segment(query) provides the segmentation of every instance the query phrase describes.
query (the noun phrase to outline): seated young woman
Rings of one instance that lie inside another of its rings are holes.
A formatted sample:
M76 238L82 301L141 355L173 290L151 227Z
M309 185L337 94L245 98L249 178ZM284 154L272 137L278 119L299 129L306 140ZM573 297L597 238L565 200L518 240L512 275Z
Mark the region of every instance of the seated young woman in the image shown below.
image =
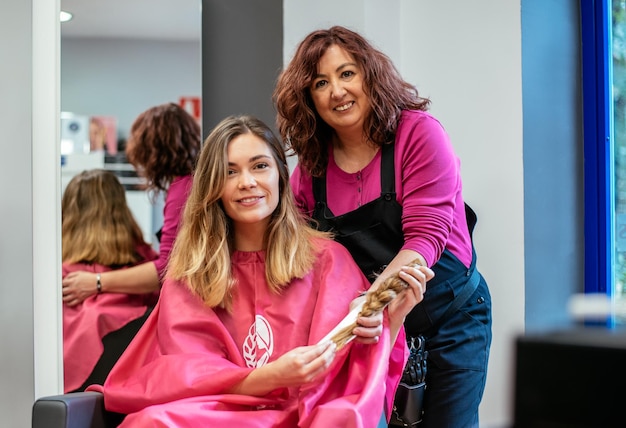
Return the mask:
M87 271L99 275L104 272L125 268L156 259L157 255L143 239L143 233L128 207L123 186L112 172L101 169L96 169L82 172L71 179L64 192L62 200L62 276L66 277L70 272ZM108 334L118 330L141 317L156 304L158 293L153 292L144 294L96 293L75 306L63 305L64 392L83 390L88 379L92 382L103 382L106 374L91 375L104 352L103 338ZM116 343L114 347L123 349L133 336L123 343ZM115 361L103 362L104 367L111 367Z
M346 249L325 234L311 228L294 203L283 146L265 124L252 116L235 116L224 119L213 129L203 145L161 293L159 303L110 374L103 387L88 388L104 392L105 409L127 415L121 426L166 426L187 427L210 426L267 427L376 427L384 406L391 403L407 357L402 323L407 313L422 299L427 276L419 269L408 268L402 275L408 286L385 308L380 338L372 344L352 341L338 351L332 340L321 340L348 314L350 303L370 285Z

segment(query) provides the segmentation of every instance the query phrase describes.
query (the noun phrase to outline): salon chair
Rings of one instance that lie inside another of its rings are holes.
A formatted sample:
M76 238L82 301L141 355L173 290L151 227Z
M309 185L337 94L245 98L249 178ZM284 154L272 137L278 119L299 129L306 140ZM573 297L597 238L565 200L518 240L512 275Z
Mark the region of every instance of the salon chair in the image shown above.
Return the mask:
M98 392L77 392L53 396L49 396L40 398L34 403L32 411L32 428L112 428L118 426L125 415L109 412L104 409L104 404L103 395Z
M149 316L153 308L149 308L143 316L132 321L123 327L106 335L103 339L104 350L102 355L89 377L78 390L64 394L39 398L33 405L32 414L32 428L104 428L115 427L121 423L124 415L105 411L104 406L103 394L96 392L83 392L90 385L103 383L106 377L125 349Z

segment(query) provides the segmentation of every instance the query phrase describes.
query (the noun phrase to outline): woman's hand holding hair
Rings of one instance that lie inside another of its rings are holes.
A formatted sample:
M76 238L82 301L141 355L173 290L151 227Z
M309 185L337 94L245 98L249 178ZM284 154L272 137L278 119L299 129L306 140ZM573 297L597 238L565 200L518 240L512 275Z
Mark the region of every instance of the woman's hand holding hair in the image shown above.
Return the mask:
M408 287L399 293L388 305L388 312L390 323L390 332L392 343L394 342L405 318L415 305L421 302L426 289L426 283L434 277L434 272L428 267L424 265L418 266L406 266L417 259L421 261L421 256L416 257L416 253L408 251L401 251L378 279L373 284L369 291L376 290L385 280L394 274L394 266L400 266L395 271L401 279L407 283ZM359 317L357 321L358 326L353 330L353 334L357 336L355 340L361 343L370 344L378 342L382 329L383 316L381 311L367 317ZM351 308L365 300L364 296L360 296L351 303Z
M258 396L263 396L278 388L291 387L299 387L316 380L328 370L336 355L336 346L331 340L315 345L298 347L286 353L271 363L255 369L241 382L227 392L235 394Z
M360 343L367 344L374 344L378 342L383 329L383 312L379 311L368 317L364 317L362 316L357 319L357 326L351 332L356 336L355 340ZM352 308L355 303L358 304L366 298L364 297L359 297L353 301Z
M426 283L434 277L434 272L426 266L418 266L414 267L406 266L402 266L398 274L399 278L407 283L408 287L399 293L388 305L388 311L390 323L391 341L394 342L400 329L403 324L406 317L415 306L422 301L426 290Z
M272 363L276 372L276 376L285 387L297 387L314 381L328 369L335 357L336 353L336 347L333 342L329 341L316 345L299 347L292 350L283 355Z
M87 298L97 293L97 274L92 272L82 271L68 273L62 281L62 288L63 302L71 307L75 306L83 302Z

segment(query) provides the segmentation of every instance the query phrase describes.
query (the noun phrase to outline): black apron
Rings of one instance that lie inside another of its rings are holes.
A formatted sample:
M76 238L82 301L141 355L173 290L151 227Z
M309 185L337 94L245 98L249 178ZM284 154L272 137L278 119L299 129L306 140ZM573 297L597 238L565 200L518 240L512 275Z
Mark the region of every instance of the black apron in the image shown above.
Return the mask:
M380 197L354 210L335 217L327 206L326 177L313 177L313 192L316 203L312 215L316 228L334 233L334 238L348 249L356 262L369 281L373 282L400 250L404 243L404 235L402 229L402 207L396 200L394 168L394 144L384 144L381 148L381 193ZM440 319L444 319L467 300L478 285L479 275L475 267L475 256L469 269L464 266L451 252L445 249L440 259L431 267L436 276L428 282L427 289L432 290L439 284L453 282L456 288L453 294L432 291L424 295L424 301L416 306L406 319L405 326L409 335L421 334L434 327ZM470 237L476 222L476 215L466 203L465 208Z
M401 220L402 212L402 206L396 201L393 150L393 144L384 144L381 149L381 193L380 197L350 212L335 217L327 206L326 187L326 177L313 177L313 192L316 203L312 216L317 223L316 227L321 230L334 232L336 240L345 246L370 282L374 281L376 277L397 254L404 243Z

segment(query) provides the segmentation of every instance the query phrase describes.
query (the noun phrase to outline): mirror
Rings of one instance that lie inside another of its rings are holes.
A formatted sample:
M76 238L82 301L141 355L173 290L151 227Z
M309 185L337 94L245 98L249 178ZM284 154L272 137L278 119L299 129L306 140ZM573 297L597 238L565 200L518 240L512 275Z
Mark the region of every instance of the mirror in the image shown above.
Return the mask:
M65 186L74 175L85 169L100 168L112 170L125 187L127 201L144 234L144 239L158 249L155 233L162 223L162 205L150 199L146 192L137 187L138 179L132 167L125 161L124 144L133 121L139 114L152 106L168 102L181 103L193 115L200 118L201 76L201 0L110 0L103 2L76 0L61 0L61 9L73 14L72 20L61 24L61 81L62 185ZM103 125L90 139L89 127L98 124ZM97 148L90 144L98 139L102 142Z

